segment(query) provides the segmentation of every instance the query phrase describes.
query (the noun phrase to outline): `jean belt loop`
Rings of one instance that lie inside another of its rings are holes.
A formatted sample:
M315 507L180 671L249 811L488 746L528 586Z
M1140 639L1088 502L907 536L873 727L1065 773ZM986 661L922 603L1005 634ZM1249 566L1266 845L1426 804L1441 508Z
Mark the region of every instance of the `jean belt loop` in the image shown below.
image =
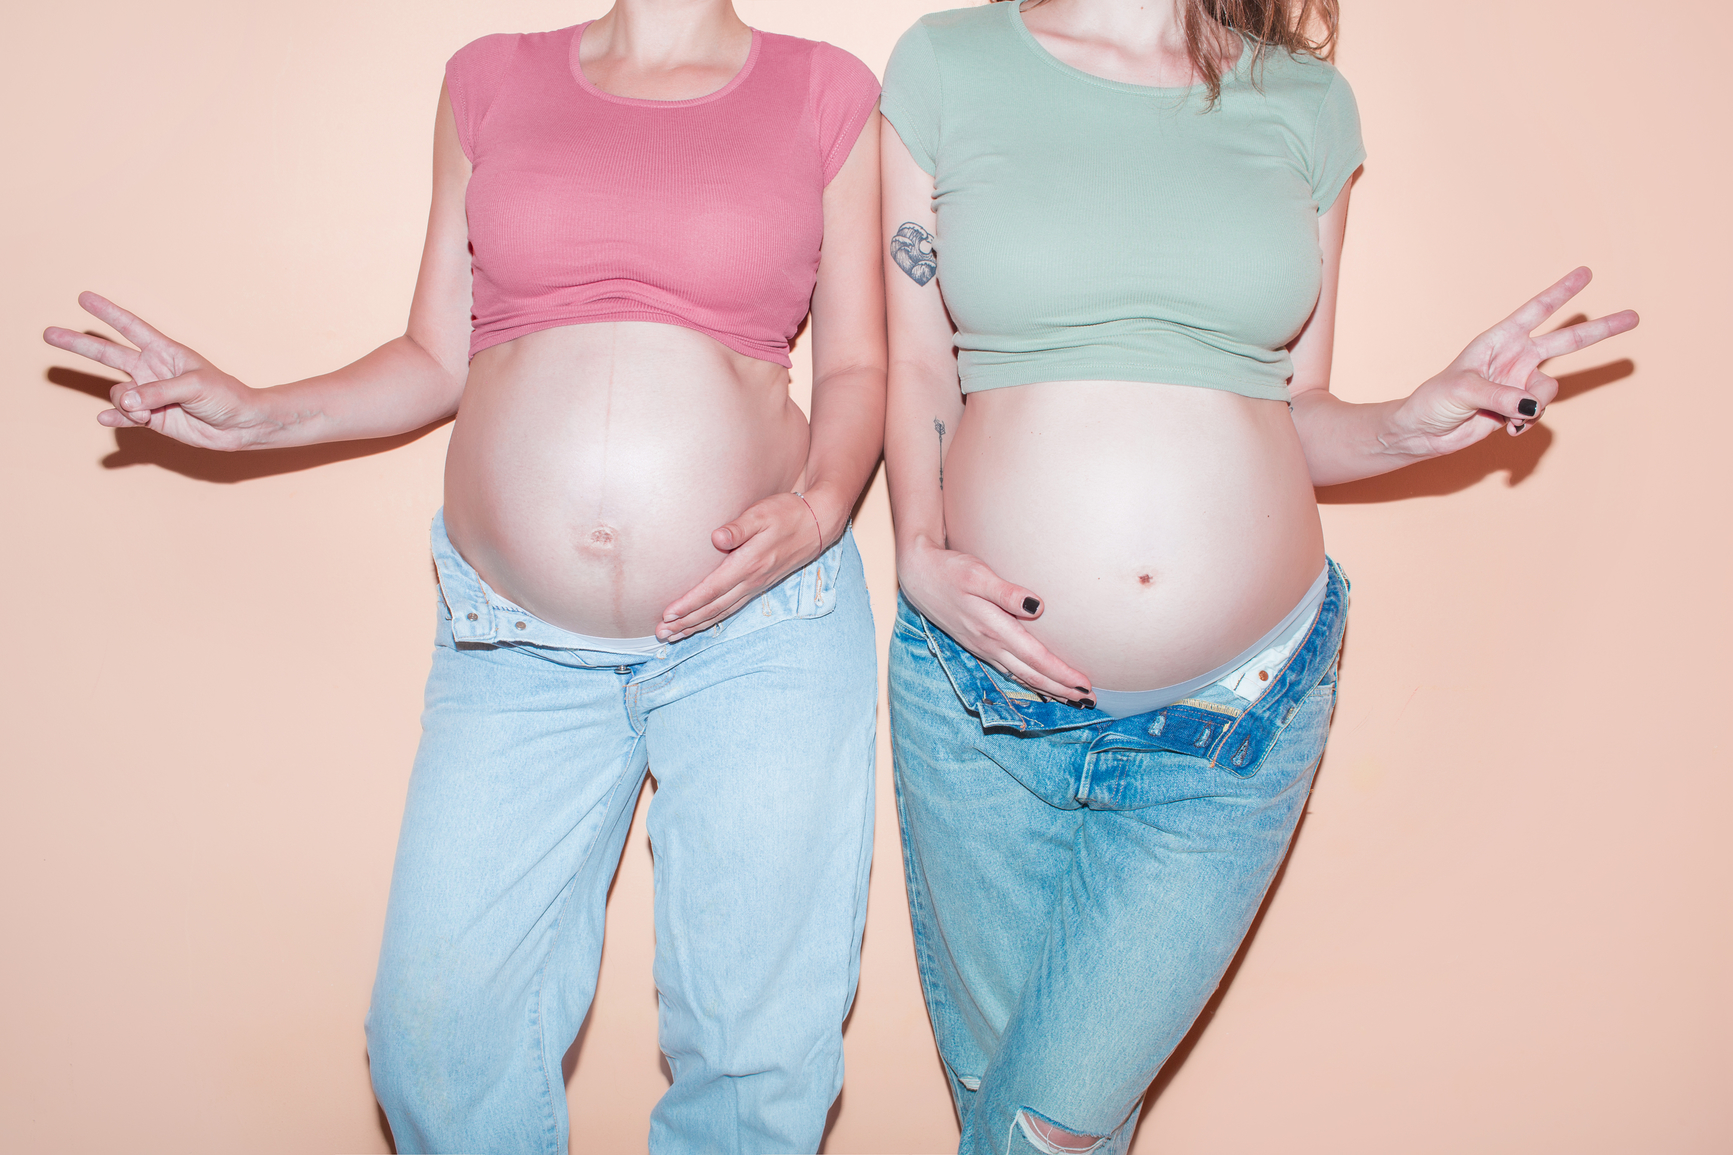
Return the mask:
M463 580L463 574L451 563L436 557L435 564L442 590L452 613L451 626L454 638L460 642L491 642L496 638L492 610L484 591L477 584Z

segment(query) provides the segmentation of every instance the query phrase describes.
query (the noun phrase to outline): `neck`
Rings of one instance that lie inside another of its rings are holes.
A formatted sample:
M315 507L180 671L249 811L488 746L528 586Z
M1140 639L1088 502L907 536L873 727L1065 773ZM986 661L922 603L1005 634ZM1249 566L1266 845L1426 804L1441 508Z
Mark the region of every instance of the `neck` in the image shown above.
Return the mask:
M1187 50L1183 26L1177 0L1045 0L1037 5L1024 4L1024 12L1039 9L1043 17L1062 23L1079 38L1111 42L1132 53L1165 52L1182 54Z
M603 56L626 58L643 65L667 67L713 54L716 46L747 32L748 28L735 12L731 0L616 0L612 8L590 26L585 35L586 46L593 43Z

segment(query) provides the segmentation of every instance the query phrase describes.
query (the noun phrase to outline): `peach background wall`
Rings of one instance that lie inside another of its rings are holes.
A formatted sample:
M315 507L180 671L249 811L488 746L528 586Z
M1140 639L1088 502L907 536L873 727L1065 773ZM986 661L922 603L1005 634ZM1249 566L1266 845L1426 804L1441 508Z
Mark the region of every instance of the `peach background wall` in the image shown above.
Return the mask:
M1533 434L1321 496L1331 547L1356 581L1335 737L1279 891L1207 1021L1160 1080L1136 1146L1141 1153L1721 1152L1732 1150L1729 864L1727 428L1728 100L1715 63L1733 28L1724 4L1672 4L1660 21L1608 0L1348 1L1340 63L1359 93L1371 159L1355 193L1344 280L1337 390L1352 399L1387 397L1431 373L1473 334L1579 261L1597 269L1584 309L1639 308L1641 330L1561 364L1566 394ZM100 289L256 385L296 378L349 360L402 328L423 230L432 111L445 56L485 31L557 27L601 12L602 0L86 3L9 5L0 347L5 649L1 718L0 1148L12 1151L385 1151L361 1031L430 645L426 522L438 502L445 429L397 443L225 458L95 426L91 378L36 337L47 323L80 324L76 291ZM956 1133L914 977L883 747L879 838L860 994L847 1036L849 1074L828 1151L939 1152ZM600 997L575 1062L571 1108L590 1151L641 1150L649 1107L664 1085L654 1039L648 856L639 826L615 886ZM749 22L842 44L877 68L924 0L740 0ZM882 481L858 525L883 635L895 587Z

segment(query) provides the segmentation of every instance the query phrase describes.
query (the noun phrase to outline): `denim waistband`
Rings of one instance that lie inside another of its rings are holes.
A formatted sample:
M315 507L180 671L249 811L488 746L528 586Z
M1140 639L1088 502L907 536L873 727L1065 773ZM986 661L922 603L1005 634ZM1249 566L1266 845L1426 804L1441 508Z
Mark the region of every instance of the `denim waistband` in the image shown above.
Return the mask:
M450 542L441 510L433 517L430 536L433 559L454 642L459 645L525 645L572 652L583 665L626 666L654 661L671 665L728 640L785 619L822 617L836 606L843 566L857 555L851 528L819 558L784 579L716 625L677 642L664 643L646 652L619 651L596 648L607 640L570 632L544 621L492 590Z
M984 731L1007 731L1031 736L1089 730L1075 739L1095 742L1112 734L1127 750L1166 750L1207 759L1212 766L1225 763L1237 773L1251 775L1299 707L1300 700L1324 678L1340 647L1346 621L1345 608L1350 583L1334 559L1327 561L1328 578L1322 602L1309 632L1255 703L1241 714L1213 702L1186 699L1155 712L1114 719L1101 712L1041 699L1026 690L1007 691L1002 679L904 601L904 605L925 633L928 645L965 707L978 718Z

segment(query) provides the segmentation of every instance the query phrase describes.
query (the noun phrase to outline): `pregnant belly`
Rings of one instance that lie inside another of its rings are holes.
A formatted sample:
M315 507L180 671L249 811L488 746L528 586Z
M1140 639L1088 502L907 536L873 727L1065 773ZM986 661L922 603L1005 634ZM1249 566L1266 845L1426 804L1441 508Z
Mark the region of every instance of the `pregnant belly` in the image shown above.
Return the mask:
M1253 644L1299 601L1324 565L1322 531L1301 447L1285 404L1206 389L1130 382L1058 382L978 392L970 396L943 471L948 547L977 556L1002 577L1032 590L1044 601L1042 615L1027 627L1037 639L1104 689L1139 690L1172 685L1217 667Z
M741 356L702 334L672 326L615 322L545 330L487 350L474 359L451 439L445 478L445 519L453 544L493 589L551 624L596 637L640 637L652 633L667 605L710 573L726 557L711 545L711 533L763 497L797 487L807 450L806 420L788 396L785 369Z

